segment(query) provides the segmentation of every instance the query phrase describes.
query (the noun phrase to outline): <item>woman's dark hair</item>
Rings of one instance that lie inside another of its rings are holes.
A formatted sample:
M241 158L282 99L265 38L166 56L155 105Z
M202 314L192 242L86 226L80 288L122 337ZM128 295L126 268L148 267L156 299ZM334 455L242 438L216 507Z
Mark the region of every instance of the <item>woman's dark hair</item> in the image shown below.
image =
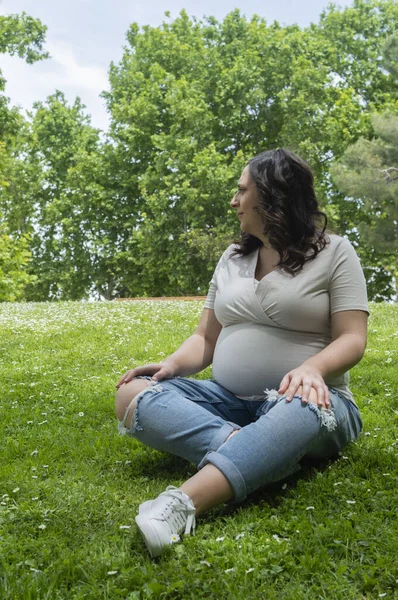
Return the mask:
M264 221L264 235L269 239L270 245L280 254L280 261L277 266L292 274L298 273L307 261L313 260L329 241L325 232L327 224L327 217L319 208L314 189L312 172L308 164L294 153L285 149L264 151L248 162L250 175L256 185L260 199L260 205L255 209ZM236 241L237 247L233 254L246 255L263 245L261 240L250 234L242 232L240 241Z

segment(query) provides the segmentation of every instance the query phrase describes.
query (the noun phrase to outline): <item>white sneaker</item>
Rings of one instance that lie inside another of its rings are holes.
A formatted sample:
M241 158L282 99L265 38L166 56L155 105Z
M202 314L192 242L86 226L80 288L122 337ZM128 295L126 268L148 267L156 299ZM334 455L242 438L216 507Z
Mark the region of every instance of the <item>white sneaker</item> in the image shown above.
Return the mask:
M165 547L178 540L180 533L189 534L191 530L195 531L195 508L191 499L179 489L173 486L168 486L166 491L162 493L154 500L143 503L139 508L139 513L135 519L150 554L154 558L160 555Z

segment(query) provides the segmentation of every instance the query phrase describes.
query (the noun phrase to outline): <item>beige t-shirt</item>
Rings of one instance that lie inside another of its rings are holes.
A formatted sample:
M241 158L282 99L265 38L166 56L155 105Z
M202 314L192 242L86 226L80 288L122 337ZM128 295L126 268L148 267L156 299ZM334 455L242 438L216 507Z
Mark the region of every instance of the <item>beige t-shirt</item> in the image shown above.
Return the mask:
M214 380L238 396L250 399L264 395L265 389L277 389L285 374L325 348L331 341L331 315L339 311L352 310L362 310L368 313L366 284L359 260L349 241L337 235L329 235L330 242L313 261L306 262L302 270L296 275L291 275L280 269L276 269L264 277L256 285L255 272L258 256L258 249L244 257L232 256L233 244L224 252L215 270L204 307L215 310L215 315L222 327L215 349L212 366ZM348 372L325 382L353 402L352 395L348 387L349 376Z

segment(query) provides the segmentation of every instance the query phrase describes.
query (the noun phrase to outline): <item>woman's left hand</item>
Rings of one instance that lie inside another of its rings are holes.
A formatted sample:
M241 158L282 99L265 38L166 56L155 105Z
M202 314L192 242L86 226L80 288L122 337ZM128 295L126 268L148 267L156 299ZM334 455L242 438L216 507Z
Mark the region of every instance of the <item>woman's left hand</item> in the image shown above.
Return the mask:
M278 393L286 396L286 401L290 402L295 394L300 393L303 402L307 403L309 401L320 407L329 409L331 407L330 400L330 392L320 372L315 368L309 365L302 365L286 374L282 380L279 388Z

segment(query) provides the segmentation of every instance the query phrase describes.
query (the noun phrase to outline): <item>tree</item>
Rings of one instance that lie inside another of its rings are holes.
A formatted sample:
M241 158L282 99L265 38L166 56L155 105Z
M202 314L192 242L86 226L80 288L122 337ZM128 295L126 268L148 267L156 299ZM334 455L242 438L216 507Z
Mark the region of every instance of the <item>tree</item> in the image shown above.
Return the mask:
M17 54L20 58L24 58L28 64L32 64L37 61L48 58L49 54L43 49L47 27L42 24L40 20L32 18L23 11L20 15L7 15L9 16L0 15L0 53L7 53L13 55Z
M28 272L31 255L29 248L30 240L21 221L25 220L23 206L19 200L21 185L21 169L18 160L18 155L21 149L21 136L25 129L25 122L18 110L9 106L9 99L4 95L5 81L0 72L0 205L2 213L0 220L0 301L10 301L24 299L27 285L31 284L35 281L36 277ZM47 57L48 53L43 50L46 28L40 21L23 13L19 15L0 16L0 53L16 54L31 64ZM11 213L11 223L7 220Z
M348 197L347 202L352 204L356 213L356 221L362 242L361 251L367 259L364 270L369 272L369 282L372 286L375 273L379 272L384 278L384 294L380 294L380 288L374 296L378 299L386 299L394 275L396 284L396 296L398 300L398 136L398 102L395 112L375 113L371 118L373 128L372 139L359 138L356 143L348 147L340 160L332 170L333 177L344 194ZM398 83L398 71L396 67L398 36L393 36L388 39L384 49L384 65ZM373 261L370 256L371 249L375 255Z
M90 121L79 98L70 107L61 91L57 91L43 103L39 102L34 105L34 110L31 115L31 125L23 164L31 176L32 193L28 197L29 220L27 227L32 236L32 261L30 266L31 272L38 275L35 284L29 288L28 297L33 300L46 299L76 299L86 296L90 287L90 262L88 258L88 249L90 242L85 235L85 219L82 205L86 197L78 195L71 174L79 163L86 163L88 158L99 151L99 131L90 126ZM91 206L91 212L95 211L95 206Z
M110 135L113 144L125 219L127 205L130 209L129 223L131 232L124 249L130 256L129 269L120 271L119 288L130 294L189 294L206 290L221 242L238 234L238 227L227 207L241 169L249 157L268 147L287 146L307 158L315 172L319 198L337 230L343 234L351 228L356 213L330 178L331 164L359 137L371 131L371 111L395 104L395 88L391 76L382 69L381 50L386 37L398 27L398 6L394 0L355 0L353 7L342 9L331 6L324 12L319 23L302 30L297 26L281 27L277 22L269 25L258 16L247 22L236 9L220 23L211 17L203 21L191 20L183 10L177 20L165 22L158 28L146 27L141 31L134 23L127 34L128 46L119 65L112 65L110 72L111 91L105 94L112 121Z
M26 272L31 258L31 254L29 250L29 240L27 236L23 236L15 239L10 234L6 225L0 221L0 302L8 301L9 302L25 299L25 292L26 286L34 282L35 276Z
M390 271L398 283L398 165L398 115L387 113L373 115L372 120L374 135L373 139L369 140L361 138L346 150L341 160L333 169L333 176L340 188L348 197L347 201L356 201L358 220L358 227L362 240L367 240L363 246L373 247L377 252L385 270Z
M331 167L358 138L372 135L372 112L389 110L393 115L397 105L395 78L383 63L382 49L387 39L389 56L397 56L392 33L398 28L398 6L395 0L355 0L352 7L341 9L331 5L322 15L319 23L301 30L297 25L286 27L254 17L248 22L236 9L221 22L210 17L198 22L183 11L173 22L170 18L159 27L130 27L122 61L110 67L110 91L104 94L111 117L110 133L104 140L92 126L79 98L70 106L60 91L35 106L27 124L15 109L0 113L0 126L4 131L0 160L3 165L0 208L13 236L30 235L32 255L31 272L39 277L28 289L28 299L81 298L93 293L108 299L121 296L205 293L218 255L240 231L234 213L227 208L241 170L249 157L269 147L287 146L307 159L314 170L319 198L336 231L353 237L372 269L372 294L378 295L386 282L384 251L368 246L357 229L359 202L349 201L331 178ZM19 46L10 42L7 49L17 52Z
M398 80L398 35L393 35L388 38L384 47L384 62L387 69L397 82Z
M0 53L16 54L30 64L48 57L48 53L43 50L45 38L46 28L39 20L22 13L21 15L0 15ZM15 108L10 110L8 105L9 101L3 94L5 87L5 82L0 69L0 140L7 143L10 141L10 137L17 134L21 122L21 118L18 112Z

